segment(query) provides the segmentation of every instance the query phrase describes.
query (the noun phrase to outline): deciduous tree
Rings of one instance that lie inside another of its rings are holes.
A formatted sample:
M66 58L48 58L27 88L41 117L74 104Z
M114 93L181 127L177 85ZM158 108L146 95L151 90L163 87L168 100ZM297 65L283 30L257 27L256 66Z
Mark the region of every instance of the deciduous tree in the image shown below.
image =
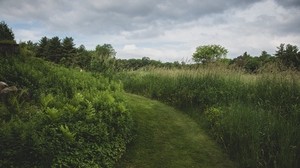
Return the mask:
M288 45L282 44L278 47L278 49L275 55L285 66L293 68L298 68L296 69L300 70L300 53L298 47L296 45L286 44Z
M195 62L202 63L207 63L214 62L222 58L225 58L228 52L229 51L225 48L219 45L205 45L197 47L195 53L193 55L193 59Z

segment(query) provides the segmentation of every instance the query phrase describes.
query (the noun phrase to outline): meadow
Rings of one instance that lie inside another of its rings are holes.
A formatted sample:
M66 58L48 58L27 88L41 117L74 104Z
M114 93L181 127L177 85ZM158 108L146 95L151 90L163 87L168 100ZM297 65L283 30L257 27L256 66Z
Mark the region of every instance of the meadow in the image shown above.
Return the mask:
M126 91L158 100L181 109L187 113L217 141L233 160L239 163L240 167L298 167L300 162L300 78L299 72L289 71L280 72L274 71L266 73L248 74L238 71L212 66L214 67L200 67L197 69L162 69L158 68L120 73L116 78L120 79L123 83Z
M61 39L57 36L51 38L43 37L37 44L31 41L16 43L13 32L5 22L0 22L1 30L0 77L0 167L142 167L230 167L255 168L259 167L288 168L300 167L300 71L299 52L297 46L281 44L273 57L264 50L260 56L253 57L246 53L232 60L223 58L228 51L220 45L210 45L198 47L193 57L195 64L187 64L183 62L163 63L149 58L122 60L116 58L116 53L111 44L96 45L95 50L86 50L83 44L76 48L72 36Z

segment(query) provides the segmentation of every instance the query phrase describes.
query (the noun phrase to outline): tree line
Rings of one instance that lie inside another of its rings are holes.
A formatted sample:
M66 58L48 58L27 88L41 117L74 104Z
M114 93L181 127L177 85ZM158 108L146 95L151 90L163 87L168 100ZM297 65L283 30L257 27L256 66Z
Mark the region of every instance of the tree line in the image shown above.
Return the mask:
M292 69L296 70L300 70L300 51L296 45L286 44L281 44L277 49L274 55L270 54L263 50L259 56L251 56L249 53L245 52L241 55L232 59L225 58L228 50L219 45L206 45L197 47L195 52L193 55L193 61L196 63L177 62L179 61L162 63L162 61L152 60L148 57L144 57L140 59L116 59L116 52L111 44L96 45L95 50L87 50L83 44L76 48L72 37L66 37L62 40L57 37L49 38L43 36L38 43L33 43L30 41L20 43L20 46L32 55L60 64L70 67L78 67L82 69L100 72L107 72L129 70L136 70L142 68L152 67L167 68L195 68L209 64L221 64L235 69L239 69L249 73L255 73L270 65L275 65L280 70Z
M111 44L97 45L94 50L87 50L83 44L76 48L73 37L66 37L61 39L57 36L50 38L44 36L36 44L31 41L23 42L19 42L22 54L39 57L55 63L64 65L68 67L78 67L87 70L108 73L113 71L132 70L136 70L141 68L152 67L175 68L196 68L208 64L222 64L234 68L238 68L250 73L255 73L270 64L275 64L280 70L291 69L300 70L300 51L296 45L287 44L282 44L277 48L276 53L272 55L263 50L260 56L252 56L245 52L241 55L233 59L226 58L228 50L222 46L218 45L205 45L197 47L192 56L194 63L178 62L179 61L162 63L161 61L153 60L146 56L141 59L116 59L116 52ZM14 35L13 32L3 20L0 24L0 43L15 43Z
M270 54L263 50L259 56L252 56L246 52L243 54L233 59L227 59L226 56L229 50L219 45L205 45L197 47L193 55L193 60L197 63L204 64L218 63L222 63L234 68L238 68L250 73L254 73L269 65L274 64L281 70L289 69L300 70L300 52L297 46L289 44L285 45L286 44L281 44L277 49L274 55Z

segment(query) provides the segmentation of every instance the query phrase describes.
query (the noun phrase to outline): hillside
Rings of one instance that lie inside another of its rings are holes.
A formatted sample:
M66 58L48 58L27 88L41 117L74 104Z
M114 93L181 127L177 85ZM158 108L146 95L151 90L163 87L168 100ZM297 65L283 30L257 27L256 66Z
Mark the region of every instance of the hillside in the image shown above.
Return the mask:
M130 113L124 100L122 87L120 83L108 79L100 75L86 72L82 72L78 69L68 69L45 61L37 58L12 55L10 56L0 56L0 81L5 82L9 86L18 89L12 92L4 92L1 87L0 116L0 167L112 167L121 156L126 149L126 145L131 139L131 135L132 121Z

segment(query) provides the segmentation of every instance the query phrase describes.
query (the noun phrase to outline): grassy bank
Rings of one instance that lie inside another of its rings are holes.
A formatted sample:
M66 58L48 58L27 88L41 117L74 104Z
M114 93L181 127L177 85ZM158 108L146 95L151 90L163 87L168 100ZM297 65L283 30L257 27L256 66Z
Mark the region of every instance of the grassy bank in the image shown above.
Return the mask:
M148 71L130 72L125 73L118 76L124 84L124 88L128 91L163 101L179 108L192 108L191 116L197 116L197 119L224 148L232 158L240 163L240 167L298 167L300 155L300 89L299 74L294 72L275 73L252 75L240 73L241 72L206 69L194 70L170 70L156 69Z
M10 86L16 86L19 91L10 93L1 93L0 106L0 167L113 167L115 163L125 151L126 145L131 139L132 120L123 96L124 92L120 83L110 80L99 75L86 72L81 72L76 69L69 69L44 61L40 59L20 56L1 57L0 58L0 80L5 82Z

